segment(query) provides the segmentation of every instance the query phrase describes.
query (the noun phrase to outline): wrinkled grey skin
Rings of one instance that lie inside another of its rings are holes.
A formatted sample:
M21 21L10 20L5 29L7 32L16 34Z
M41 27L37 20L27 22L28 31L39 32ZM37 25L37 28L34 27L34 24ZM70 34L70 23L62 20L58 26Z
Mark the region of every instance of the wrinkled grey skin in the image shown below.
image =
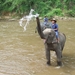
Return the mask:
M50 53L51 49L53 51L55 51L57 58L57 64L58 66L62 66L62 51L64 47L66 39L66 37L63 33L59 33L59 44L56 40L56 38L55 31L53 29L49 28L47 28L43 30L42 29L40 25L39 17L36 18L37 24L37 29L39 34L41 38L46 40L44 44L45 46L46 54L47 64L50 65L51 65L50 57Z

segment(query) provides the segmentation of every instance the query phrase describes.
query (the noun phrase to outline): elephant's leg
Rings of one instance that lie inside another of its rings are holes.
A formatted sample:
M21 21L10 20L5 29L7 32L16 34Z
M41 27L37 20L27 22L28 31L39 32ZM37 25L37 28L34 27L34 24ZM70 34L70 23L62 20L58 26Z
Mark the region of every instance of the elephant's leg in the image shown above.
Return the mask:
M57 64L58 66L62 66L62 59L61 61L62 57L61 58L62 54L62 51L59 49L56 50L57 60Z
M50 50L48 49L46 49L46 54L47 64L50 65L51 65L50 58Z

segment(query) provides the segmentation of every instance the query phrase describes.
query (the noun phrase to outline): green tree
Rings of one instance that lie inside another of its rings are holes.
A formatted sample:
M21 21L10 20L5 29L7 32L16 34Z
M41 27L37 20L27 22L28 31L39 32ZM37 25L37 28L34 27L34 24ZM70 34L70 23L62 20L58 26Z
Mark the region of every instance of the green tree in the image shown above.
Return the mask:
M73 15L75 14L71 12L75 12L75 0L0 0L0 13L5 12L12 12L10 13L15 12L20 15L23 14L24 14L24 15L29 13L30 9L32 8L42 16L46 15L47 13L47 15L50 14L56 15L60 15L64 14L62 15L69 14L73 14Z

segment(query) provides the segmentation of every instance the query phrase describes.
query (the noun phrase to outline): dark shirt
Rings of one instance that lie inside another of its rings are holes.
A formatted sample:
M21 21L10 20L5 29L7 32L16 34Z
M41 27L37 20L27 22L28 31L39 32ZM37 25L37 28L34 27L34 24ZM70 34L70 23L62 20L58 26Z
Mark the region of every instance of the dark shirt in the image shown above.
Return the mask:
M52 24L51 27L53 29L57 29L57 30L54 31L57 32L58 30L58 26L57 24Z
M48 18L44 18L44 22L48 22Z

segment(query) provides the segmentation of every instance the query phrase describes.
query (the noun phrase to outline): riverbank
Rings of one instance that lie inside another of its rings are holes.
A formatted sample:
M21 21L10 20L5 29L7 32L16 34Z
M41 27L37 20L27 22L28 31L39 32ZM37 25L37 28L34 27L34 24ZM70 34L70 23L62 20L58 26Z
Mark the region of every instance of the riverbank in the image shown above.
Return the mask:
M0 16L0 20L4 20L15 21L20 19L20 17L18 16L13 17L11 16Z
M22 17L16 16L15 17L9 16L0 16L0 20L4 20L15 21L20 19ZM66 17L54 16L55 19L60 20L75 20L75 17L68 17L64 16ZM40 17L38 17L42 20L44 18Z
M75 20L75 17L65 17L67 16L63 17L56 16L53 18L56 18L58 20Z

